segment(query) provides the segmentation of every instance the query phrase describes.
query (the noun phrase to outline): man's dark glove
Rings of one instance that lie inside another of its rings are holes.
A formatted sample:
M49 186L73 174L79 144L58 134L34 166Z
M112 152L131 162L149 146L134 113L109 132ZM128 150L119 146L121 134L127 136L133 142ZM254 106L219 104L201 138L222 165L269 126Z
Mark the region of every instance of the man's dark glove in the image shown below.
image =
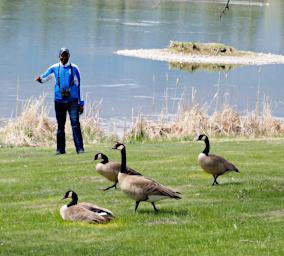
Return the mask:
M79 111L80 116L82 113L83 115L84 110L84 106L80 106Z

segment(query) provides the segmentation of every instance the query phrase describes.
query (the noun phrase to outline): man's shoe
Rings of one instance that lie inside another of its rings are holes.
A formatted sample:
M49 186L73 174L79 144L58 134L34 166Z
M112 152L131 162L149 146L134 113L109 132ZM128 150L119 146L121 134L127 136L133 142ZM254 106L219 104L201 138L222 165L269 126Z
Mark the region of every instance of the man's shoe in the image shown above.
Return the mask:
M56 155L65 154L67 152L63 151L57 150L55 154Z
M79 149L77 152L77 154L81 154L84 153L84 149Z

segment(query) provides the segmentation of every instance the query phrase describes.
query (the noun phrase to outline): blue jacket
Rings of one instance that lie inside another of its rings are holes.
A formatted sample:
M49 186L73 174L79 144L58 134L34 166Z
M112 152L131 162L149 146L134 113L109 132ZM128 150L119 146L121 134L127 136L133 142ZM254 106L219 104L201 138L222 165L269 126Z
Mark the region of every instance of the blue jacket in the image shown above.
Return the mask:
M54 89L54 97L55 101L59 102L66 103L78 100L78 104L79 103L81 102L80 93L80 73L78 68L75 64L68 62L67 64L63 65L63 64L59 62L49 67L40 77L41 81L39 82L43 83L51 79L51 78L55 78L56 84L55 82ZM68 97L64 97L62 96L62 92L67 92L65 91L70 91L70 95ZM71 68L72 66L72 70L71 72Z

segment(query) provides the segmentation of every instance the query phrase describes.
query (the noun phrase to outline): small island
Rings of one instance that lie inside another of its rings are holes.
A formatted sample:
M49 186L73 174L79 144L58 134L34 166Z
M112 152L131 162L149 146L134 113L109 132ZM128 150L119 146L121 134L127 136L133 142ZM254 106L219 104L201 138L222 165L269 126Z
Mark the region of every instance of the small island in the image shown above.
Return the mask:
M248 51L244 51L238 50L230 46L224 44L218 43L207 43L189 42L185 42L171 41L168 47L163 49L131 49L119 50L115 52L115 54L134 57L170 62L171 63L193 63L206 64L251 65L278 64L284 64L284 56L268 53L259 53Z

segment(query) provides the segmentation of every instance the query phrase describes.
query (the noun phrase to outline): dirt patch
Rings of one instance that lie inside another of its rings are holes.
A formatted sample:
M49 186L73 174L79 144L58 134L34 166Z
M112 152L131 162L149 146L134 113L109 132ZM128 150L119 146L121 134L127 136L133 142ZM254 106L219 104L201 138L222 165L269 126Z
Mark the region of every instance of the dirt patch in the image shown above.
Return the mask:
M194 55L198 55L219 56L253 56L256 54L255 53L247 51L240 51L230 46L224 45L226 44L216 43L209 43L189 42L185 42L171 41L168 49L172 52L177 53L181 53Z

